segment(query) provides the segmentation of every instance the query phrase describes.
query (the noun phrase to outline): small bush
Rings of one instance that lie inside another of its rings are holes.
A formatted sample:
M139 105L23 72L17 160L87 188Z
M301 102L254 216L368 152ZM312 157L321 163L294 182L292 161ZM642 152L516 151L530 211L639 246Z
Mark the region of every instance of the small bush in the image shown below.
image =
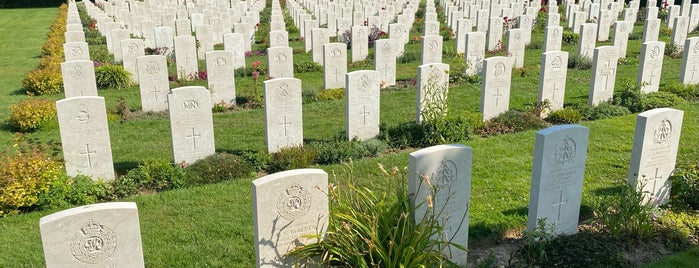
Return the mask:
M297 73L319 72L323 72L323 67L319 64L315 62L302 62L298 63L294 63L294 72Z
M535 267L623 267L628 266L624 258L622 244L617 240L602 234L587 231L583 231L572 235L565 235L554 238L542 244L541 249L542 255L533 255L528 264Z
M538 65L533 65L529 66L525 66L521 68L515 68L514 67L512 76L527 77L536 76L538 77L540 70L540 66Z
M544 128L548 126L546 122L538 117L534 113L528 112L523 112L514 110L510 110L493 119L494 122L498 122L502 123L507 126L512 127L516 131L536 130Z
M659 216L657 221L659 226L660 232L664 233L663 237L671 248L680 249L693 245L692 241L696 241L699 236L699 215L696 211L680 212L675 212L669 210Z
M248 177L255 171L251 165L240 156L224 153L218 153L200 160L188 166L185 170L187 174L186 181L188 185L195 185L215 183L225 181Z
M644 108L644 99L639 87L634 84L634 82L629 79L622 80L623 87L621 92L615 92L613 99L613 104L621 106L628 108L630 112L635 113L642 112Z
M568 63L568 68L573 68L583 70L592 68L592 62L591 58L577 54L574 54L569 58Z
M27 73L22 81L22 86L28 95L37 95L56 94L63 91L63 84L60 66L55 65L45 68L36 69Z
M571 31L565 31L563 32L562 41L568 44L574 45L577 44L579 37L579 35Z
M556 124L574 124L579 122L583 119L583 115L577 110L570 108L565 108L551 112L547 118L547 121Z
M699 85L693 84L695 85L687 85L674 81L667 83L661 90L662 91L670 92L684 99L691 100L696 100L699 96Z
M420 55L418 51L404 51L404 52L401 56L397 58L397 63L403 64L407 64L420 61Z
M117 198L113 195L114 191L113 186L109 183L102 181L94 181L91 177L81 175L74 177L70 177L66 175L61 175L54 181L51 184L48 191L39 195L39 201L38 208L43 209L50 209L71 206L78 206L92 204L100 202L110 201Z
M315 151L313 150L299 146L297 147L290 147L281 149L280 152L274 153L272 154L269 162L266 170L270 173L287 170L295 169L304 168L308 167L312 165L315 158Z
M601 226L603 230L613 237L629 239L637 241L641 241L654 236L654 225L653 220L652 205L643 205L644 196L643 192L630 185L625 182L620 183L621 192L613 195L605 196L597 200L595 211L595 222Z
M682 46L671 41L666 43L664 54L665 55L669 57L674 59L678 59L682 58L683 49Z
M426 136L427 130L425 124L419 124L412 121L408 121L400 124L396 126L390 127L382 123L380 126L380 131L379 138L387 143L392 148L396 148L400 149L412 147L424 147L428 144Z
M644 102L643 100L644 106L644 110L647 110L664 107L671 107L680 102L682 100L678 96L674 94L669 92L660 91L658 92L654 92L647 94L643 94Z
M614 105L609 103L601 103L596 106L583 105L575 108L581 113L583 120L595 120L614 117L618 116L622 116L630 113L629 109L625 107L621 106Z
M331 164L350 161L367 157L375 157L386 149L386 145L378 140L371 140L364 142L355 139L350 141L344 140L338 140L327 142L320 142L312 143L308 146L315 152L315 162L319 164Z
M100 89L123 89L127 88L131 86L131 82L130 73L123 68L123 66L117 65L106 64L95 68L95 76L97 87Z
M317 95L317 99L322 101L333 100L340 100L344 98L345 94L345 90L342 88L336 88L338 89L333 89L321 90Z
M154 192L172 189L181 188L185 183L185 171L178 165L173 164L169 161L165 160L156 160L140 164L137 168L130 170L126 175L116 178L113 182L116 195L121 198L137 194L140 192Z
M92 59L95 63L96 61L96 65L100 65L113 62L112 58L112 54L107 50L106 46L102 45L98 45L96 46L90 46L89 49L90 59Z
M672 207L687 208L695 210L699 210L699 167L696 163L692 165L680 165L673 173L670 177L670 180L672 184L671 199Z
M10 106L10 124L16 129L21 132L29 132L37 130L51 123L56 122L56 109L55 102L45 99L38 99L30 98Z

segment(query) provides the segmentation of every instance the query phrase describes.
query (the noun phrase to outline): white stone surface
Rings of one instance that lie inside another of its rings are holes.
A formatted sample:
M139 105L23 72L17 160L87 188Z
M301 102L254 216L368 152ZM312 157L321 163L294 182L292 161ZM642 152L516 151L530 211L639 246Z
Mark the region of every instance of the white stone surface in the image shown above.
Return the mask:
M136 62L136 58L141 56L145 56L143 40L139 39L121 39L122 59L122 63L125 70L131 74L131 79L133 83L138 83L139 80L138 75L138 67Z
M167 100L167 95L169 92L169 82L167 70L167 65L165 56L161 55L151 55L147 56L142 56L137 58L137 62L139 75L139 83L142 111L164 111L168 109Z
M323 44L322 52L323 56L324 80L324 88L327 89L341 88L345 87L345 75L347 72L347 49L345 43L329 43L324 45Z
M277 78L264 81L265 123L265 128L267 147L269 153L279 152L282 148L299 146L303 146L303 128L302 105L302 95L301 80L294 78Z
M538 103L542 103L547 100L549 104L549 109L542 111L542 116L544 117L551 111L562 109L564 104L565 91L566 87L567 74L568 52L562 51L550 51L548 52L542 53L541 64L540 62L541 68L539 76L539 86Z
M382 87L388 86L396 84L396 59L394 47L395 44L395 40L389 39L381 39L375 41L374 65L374 69L379 72L382 83Z
M447 100L449 87L449 75L450 65L441 63L431 63L418 66L417 71L418 74L417 79L416 114L416 123L426 119L435 119L446 115Z
M167 96L171 131L174 161L177 163L193 163L200 159L204 158L215 153L215 146L213 126L211 97L210 92L203 87L199 86L187 86L173 89Z
M197 74L199 72L198 67L198 61L196 45L196 40L194 36L177 36L174 38L175 52L175 59L177 74L178 79L185 80L192 80Z
M442 36L436 35L431 35L427 36L423 36L421 42L421 65L432 63L442 63L443 40Z
M244 39L243 34L239 33L225 33L224 36L224 50L233 52L234 58L234 65L236 69L245 68L245 54Z
M351 48L351 62L355 62L364 60L367 58L369 50L368 45L368 34L369 28L365 26L353 26L351 32L351 41L352 39Z
M268 76L274 78L294 78L293 55L293 48L286 46L278 46L276 47L271 47L267 49L267 58Z
M93 61L89 60L75 60L61 63L61 70L65 96L67 98L83 96L98 96Z
M641 87L641 92L647 93L658 91L659 87L660 78L662 74L662 69L665 47L665 43L660 41L645 42L641 45L640 58L637 75L636 84Z
M89 49L89 45L85 42L68 42L63 44L64 52L64 61L66 62L76 60L90 60Z
M692 37L686 39L684 45L684 49L682 61L680 71L679 81L684 84L699 84L699 37Z
M595 48L592 63L592 75L589 88L588 105L597 105L611 100L613 96L617 71L618 51L616 47L610 46L603 46Z
M233 63L233 53L229 51L211 51L206 53L206 62L208 89L211 94L211 100L212 104L236 105L236 94L235 73Z
M550 26L545 28L544 35L544 49L543 47L544 52L561 51L562 43L563 27L559 26Z
M467 66L466 70L466 74L473 75L480 74L482 70L483 59L485 58L485 54L486 34L482 32L471 32L466 34L466 42L465 55L464 59Z
M380 112L380 87L379 72L371 70L360 70L346 74L346 131L348 139L351 140L356 137L361 140L366 140L374 137L379 134Z
M509 110L509 105L512 70L512 61L509 57L496 56L483 60L483 68L482 75L483 79L481 85L480 111L483 116L483 120L486 121L499 115Z

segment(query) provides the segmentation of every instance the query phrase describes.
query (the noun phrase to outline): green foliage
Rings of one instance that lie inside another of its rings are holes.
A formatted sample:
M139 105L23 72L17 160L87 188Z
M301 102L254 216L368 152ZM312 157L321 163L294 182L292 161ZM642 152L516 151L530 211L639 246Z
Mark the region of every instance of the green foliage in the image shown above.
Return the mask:
M571 31L566 31L564 30L562 38L562 41L566 43L566 44L575 45L576 45L579 39L579 35Z
M514 68L513 71L512 76L515 77L529 77L533 76L538 77L540 69L539 65L533 65L529 66L525 66L521 68Z
M105 45L93 45L89 47L90 60L91 58L94 62L103 63L111 63L112 61L112 55L107 49Z
M670 92L684 99L689 100L696 100L699 96L699 85L696 84L692 85L687 85L680 83L676 81L670 81L659 90L663 91Z
M105 64L95 68L95 78L98 89L123 89L127 88L131 86L131 82L130 73L123 68L123 66L117 65Z
M315 142L310 144L309 146L315 153L315 162L323 165L345 162L358 159L377 156L386 149L386 144L376 139L365 141L354 139L352 140L336 140L328 142Z
M492 119L486 124L485 128L489 128L491 124L497 128L497 125L503 125L506 129L510 129L514 132L524 131L529 130L535 130L544 128L548 126L546 122L531 112L523 112L514 110L510 110Z
M51 123L56 122L56 109L55 102L47 99L29 98L10 106L10 125L14 128L21 132L30 132L41 129L43 127Z
M565 108L551 112L547 118L547 121L556 124L575 124L579 122L584 118L580 111L570 108Z
M671 41L666 43L664 54L665 55L671 58L676 59L682 58L683 50L682 45L679 45Z
M56 19L52 25L46 41L41 48L41 52L42 58L37 68L27 73L22 81L22 85L27 94L30 95L56 94L62 92L63 86L60 64L63 60L63 44L65 40L64 35L66 29L67 5L63 4L59 9L59 13Z
M621 106L628 108L630 112L635 113L642 112L644 108L644 99L639 87L634 84L634 82L629 79L625 79L621 81L623 85L621 92L615 92L613 99L613 104Z
M348 64L348 69L369 69L373 68L374 63L373 61L373 57L368 57L367 59L355 62L349 63Z
M60 93L63 89L62 75L61 74L60 65L50 65L49 67L36 69L27 73L22 81L22 86L28 95L38 95L55 94Z
M622 181L619 187L621 192L611 195L601 197L597 201L595 211L595 222L601 225L603 231L616 238L628 239L634 241L641 241L653 237L655 233L653 219L653 207L649 204L644 206L644 196L643 192L630 185Z
M673 173L670 177L670 181L672 182L671 203L673 207L686 208L695 210L699 210L699 167L696 163L691 165L680 165Z
M431 197L438 191L433 189L426 203L420 204L428 206L420 222L415 222L417 208L410 205L405 174L398 174L398 168L394 167L390 175L379 163L381 171L388 177L388 189L384 194L371 190L377 187L364 187L356 185L351 177L340 179L327 190L330 203L330 214L327 233L308 236L316 241L294 249L289 255L297 258L299 262L331 267L438 267L453 265L441 251L446 245L465 250L463 246L439 239L442 229L439 223L439 208L432 208Z
M305 148L301 146L291 147L283 148L278 152L272 154L269 160L267 167L267 171L270 173L287 170L303 168L306 168L310 166L314 163L315 155L316 155L315 151L309 148Z
M402 64L407 64L417 62L421 61L420 60L420 55L418 51L404 51L404 53L397 58L397 63Z
M547 253L546 249L554 238L555 230L553 225L547 225L545 219L537 219L537 226L532 230L525 230L522 235L523 244L517 253L528 263L536 263L542 260L547 260L546 252Z
M647 94L643 94L644 110L647 110L664 107L672 107L677 103L681 101L681 100L678 96L674 94L669 92L660 91L658 92L654 92Z
M569 69L576 68L574 69L584 70L592 68L592 62L591 58L577 54L571 54L571 55L568 61L568 67Z
M181 188L185 183L185 171L178 165L173 164L169 161L165 160L155 160L141 164L136 168L129 171L126 175L116 178L113 182L115 191L115 195L121 198L137 194L140 192L153 192L171 189Z
M481 76L478 74L470 75L466 73L467 68L470 67L468 62L467 64L464 58L463 54L457 54L454 60L457 63L452 63L450 66L449 80L450 84L459 84L464 83L477 84L481 82Z
M679 212L668 210L658 217L658 223L660 231L663 234L667 244L674 248L682 248L693 244L691 241L699 238L699 215L697 211Z
M584 120L595 120L614 117L621 116L631 113L628 108L621 106L614 105L610 103L604 102L606 103L601 103L596 106L589 106L584 104L575 108L581 113Z
M614 239L598 233L587 231L583 231L572 235L565 235L556 237L544 243L534 242L535 249L545 253L530 259L527 265L535 267L624 267L628 265L623 255L623 249L621 243Z
M48 191L50 186L58 177L62 171L62 163L56 160L46 152L48 148L43 145L28 144L20 140L13 145L18 148L15 152L7 151L0 155L0 217L16 214L22 209L29 209L39 204L39 196Z
M345 94L345 92L344 88L336 88L338 89L333 89L321 90L317 95L317 99L321 101L336 100L340 100L344 98Z
M310 61L312 62L306 62L294 63L294 72L297 73L319 72L323 72L323 68L320 64Z
M78 206L92 204L100 202L109 201L115 199L113 195L114 189L111 184L100 180L96 181L89 177L80 175L75 177L72 177L62 174L56 180L51 183L48 191L40 194L38 207L42 209L50 209L71 206Z
M225 153L218 153L197 161L186 168L186 181L187 185L197 185L214 183L236 179L250 177L255 171L252 165L239 156Z

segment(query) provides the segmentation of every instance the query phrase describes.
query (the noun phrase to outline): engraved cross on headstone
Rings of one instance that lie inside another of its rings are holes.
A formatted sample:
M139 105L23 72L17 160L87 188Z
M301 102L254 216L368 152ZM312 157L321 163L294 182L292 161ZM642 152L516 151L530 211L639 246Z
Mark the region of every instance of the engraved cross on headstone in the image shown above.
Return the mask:
M611 68L611 60L607 60L603 70L598 71L598 75L601 76L605 76L605 83L602 91L606 91L609 83L609 79L611 75L615 72L616 68Z
M96 151L90 151L89 146L89 144L85 144L85 149L87 149L83 152L80 152L80 155L84 155L87 157L88 167L92 167L91 162L91 155L97 154L96 153Z
M363 106L363 112L362 112L358 114L363 115L363 120L365 126L366 124L367 115L370 114L366 109L366 106Z
M154 95L156 103L157 101L158 103L158 93L159 93L162 91L158 89L157 86L153 86L153 90L151 91Z
M697 64L695 64L694 66L693 64L692 74L691 78L693 81L696 72L698 71L697 68Z
M499 87L497 90L496 88L496 93L492 96L496 97L496 106L500 105L499 104L499 98L503 96L499 91L500 91Z
M189 53L185 53L185 65L189 65L189 62L191 58L190 57Z
M653 182L653 186L651 194L651 196L655 196L656 192L657 181L662 179L663 177L659 175L658 176L659 170L659 168L656 168L654 177L652 178L650 178L646 181L647 183L652 181Z
M386 63L383 69L384 71L384 76L388 76L388 72L390 69L388 63Z
M649 85L652 85L653 83L653 81L655 77L654 71L651 71L650 75L649 76L650 80L648 82Z
M335 71L332 73L335 74L335 81L340 81L340 78L339 78L342 73L340 71L339 73L339 68L335 68Z
M556 93L559 89L558 90L557 85L555 82L553 85L553 88L551 89L552 93L552 100L555 100Z
M285 115L284 118L283 122L278 125L284 127L284 135L286 138L287 134L287 126L289 126L292 124L289 122L287 122L287 118Z
M192 134L185 137L187 138L191 138L193 143L193 149L197 149L196 145L196 139L202 136L199 134L195 134L195 130L196 129L192 128Z
M557 202L554 201L552 205L553 207L557 207L557 221L560 221L561 210L561 206L565 204L567 204L568 199L564 200L562 199L563 191L560 192L559 201Z

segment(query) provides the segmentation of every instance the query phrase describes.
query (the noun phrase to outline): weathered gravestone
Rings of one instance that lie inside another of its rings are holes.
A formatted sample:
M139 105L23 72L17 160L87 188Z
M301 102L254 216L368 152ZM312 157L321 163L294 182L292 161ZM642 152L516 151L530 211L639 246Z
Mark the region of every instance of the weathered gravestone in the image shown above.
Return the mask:
M302 146L303 142L303 128L301 86L301 80L294 78L276 78L264 81L264 88L265 128L267 147L267 151L270 153L278 152L282 149L287 147Z
M174 46L174 36L173 29L169 27L154 27L154 43L155 47L161 49L165 50L167 55L169 55L172 53Z
M322 50L324 74L324 88L326 89L341 88L345 86L345 75L347 72L347 51L346 44L342 43L330 43L323 45Z
M630 32L632 23L629 23L625 21L616 21L614 24L614 33L612 39L612 45L618 49L618 57L622 59L626 57L628 43L628 39Z
M443 40L442 36L436 35L431 35L429 36L423 36L421 43L421 64L438 63L442 63ZM401 41L394 41L394 44L396 44Z
M224 36L224 50L233 52L234 58L234 65L236 69L245 68L245 51L243 34L239 33L225 33Z
M588 105L597 105L611 100L613 96L615 82L618 57L618 48L611 46L602 46L594 49L594 54L592 62L592 79L590 83L589 90Z
M39 224L46 266L50 268L71 267L144 267L138 212L135 202L114 202L82 206L58 212L41 218Z
M671 183L668 179L674 170L682 127L683 111L670 108L658 108L638 114L636 124L628 178L628 183L643 192L644 198L643 202L658 205L666 204L669 200Z
M543 47L544 52L557 51L561 51L562 43L563 27L559 26L550 26L545 28L544 35L545 36L544 41L544 49Z
M409 176L408 183L410 200L415 210L414 215L416 223L422 221L424 216L433 217L438 221L443 229L438 239L442 241L449 241L464 247L468 246L471 176L472 164L472 148L459 144L446 144L425 148L409 154ZM467 261L467 252L452 246L443 248L443 253L453 261L464 266Z
M65 62L61 63L61 70L65 96L67 98L83 96L98 96L94 70L94 63L90 60L75 60L73 61Z
M393 47L396 41L392 39L381 39L375 41L375 52L374 69L379 72L380 78L382 81L382 87L394 85L396 84L396 60L395 51Z
M328 29L324 28L315 28L311 30L310 40L311 38L312 54L312 60L322 66L323 64L323 46L329 43L329 38Z
M196 76L198 72L198 60L196 46L196 40L194 36L176 36L174 39L175 55L175 59L177 74L178 79L185 80L190 80Z
M121 41L130 38L130 30L126 29L112 29L111 32L112 50L115 62L122 62L123 58L122 50L121 45Z
M659 87L660 78L662 74L662 66L664 57L665 43L660 41L645 42L641 45L640 58L637 75L636 84L640 86L642 92L646 93L658 91Z
M456 20L456 52L459 53L465 53L466 47L466 34L472 32L473 26L472 28L471 20L469 19L463 19L461 18Z
M679 81L682 83L687 85L692 84L699 84L699 37L690 37L692 38L687 38L684 44L684 49L682 61L680 71Z
M76 60L90 60L89 49L89 45L85 42L69 42L63 44L64 52L64 56L65 62Z
M674 44L681 49L684 44L684 42L687 37L688 22L688 18L686 17L678 17L674 19L673 24L673 31L671 39Z
M580 34L578 43L578 54L583 57L592 58L594 51L596 43L596 25L591 23L585 23L580 26Z
M483 67L482 74L483 80L481 85L480 111L483 115L483 121L486 121L499 115L509 110L510 89L511 85L512 65L511 59L507 57L498 56L488 58L483 60Z
M63 99L56 102L56 107L65 164L67 176L85 175L97 179L111 180L115 178L106 109L104 98L96 96L84 96Z
M293 55L293 48L286 46L278 46L276 47L271 47L267 49L267 58L268 76L272 78L283 78L285 77L290 78L294 78Z
M66 31L64 34L65 43L66 42L85 42L85 36L83 32L81 31Z
M355 62L367 59L368 54L368 27L364 26L353 26L351 32L351 61Z
M503 48L502 39L503 32L503 28L502 23L503 19L499 17L494 17L490 16L489 20L487 36L487 50L490 51L498 50Z
M539 77L539 88L538 103L543 103L547 100L549 104L549 109L542 110L542 117L546 117L550 111L558 110L563 108L567 75L568 52L562 51L551 51L542 53L541 64L541 69Z
M527 229L531 232L538 227L537 221L543 218L547 227L552 225L554 234L575 234L577 230L581 200L589 132L589 128L577 125L557 125L537 132L535 143Z
M321 234L325 232L327 227L329 208L327 191L328 187L327 173L319 169L296 169L272 174L252 181L252 197L256 260L257 267L293 267L296 259L284 255L293 248L318 240L303 238L303 236Z
M173 89L167 96L172 140L173 155L175 163L193 163L200 159L204 158L215 153L215 146L212 113L211 95L204 87L198 86L188 86Z
M642 43L654 41L658 41L658 38L661 26L661 20L656 18L652 19L647 19L645 20L643 36L642 37Z
M362 140L370 139L379 134L380 112L380 87L379 72L371 70L360 70L346 74L346 127L347 137L351 140L355 138Z
M236 105L236 98L235 75L233 64L233 53L229 51L211 51L206 53L206 60L207 74L208 88L211 94L211 101L213 104Z
M482 64L485 54L485 50L486 34L482 32L470 32L466 34L466 43L465 54L464 58L466 66L466 75L473 75L480 74L482 70Z
M449 75L450 65L441 63L432 63L418 66L416 106L416 122L420 122L423 120L431 120L440 118L446 115L447 100L449 85Z
M524 65L525 43L524 42L524 29L511 29L507 31L507 36L508 40L506 50L507 48L508 55L512 60L513 64L513 68L522 68Z
M133 83L138 83L138 69L136 61L136 57L145 56L143 40L139 39L122 39L120 45L122 52L122 64L125 70L131 74L131 79Z
M148 56L142 56L137 58L137 62L139 75L139 84L142 109L144 111L163 111L167 110L167 95L169 92L169 82L167 70L167 65L165 56L161 55L150 55Z
M270 48L279 46L282 47L288 47L288 32L287 32L283 30L281 31L270 31L269 34Z

